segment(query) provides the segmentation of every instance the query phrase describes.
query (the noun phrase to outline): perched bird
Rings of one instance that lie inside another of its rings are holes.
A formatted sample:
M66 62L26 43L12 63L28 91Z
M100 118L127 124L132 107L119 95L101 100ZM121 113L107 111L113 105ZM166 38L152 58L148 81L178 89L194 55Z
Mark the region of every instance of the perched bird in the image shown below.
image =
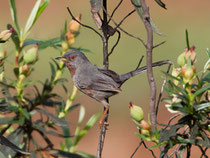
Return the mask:
M105 109L104 113L100 121L100 124L102 124L104 118L109 108L109 103L107 102L108 98L119 93L121 90L120 88L123 83L130 78L136 75L146 71L146 66L124 74L120 75L113 71L108 69L100 68L91 64L90 62L84 54L78 50L73 50L66 53L61 57L57 57L56 59L61 60L63 61L70 72L71 76L72 76L73 82L78 89L85 94L91 97L100 102L104 105ZM153 67L160 66L169 62L167 61L160 61L152 64Z

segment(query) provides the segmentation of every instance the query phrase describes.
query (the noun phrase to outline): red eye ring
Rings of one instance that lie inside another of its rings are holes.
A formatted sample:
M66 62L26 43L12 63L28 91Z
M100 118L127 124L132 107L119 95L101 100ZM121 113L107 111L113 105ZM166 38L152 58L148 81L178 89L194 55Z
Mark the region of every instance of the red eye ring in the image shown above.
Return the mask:
M75 60L76 59L76 55L72 55L71 57L70 55L70 60Z

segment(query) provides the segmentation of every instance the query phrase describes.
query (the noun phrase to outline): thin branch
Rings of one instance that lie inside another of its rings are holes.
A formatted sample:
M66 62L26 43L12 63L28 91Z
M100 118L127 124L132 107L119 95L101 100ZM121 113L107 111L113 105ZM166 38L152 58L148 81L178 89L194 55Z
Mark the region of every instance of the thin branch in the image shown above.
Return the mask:
M69 13L73 20L74 20L82 26L89 29L93 31L102 38L102 35L96 30L92 27L84 24L77 20L72 13L69 7L67 7L67 9Z
M169 127L170 124L172 120L181 115L179 114L177 114L173 116L169 119L167 126L164 128L164 130Z
M129 33L123 29L119 26L118 25L112 17L107 13L107 14L112 21L115 25L118 29L119 27L119 31L120 30L129 36L138 40L143 44L146 49L146 45L144 41L140 38L136 36ZM104 9L102 6L103 10L104 10ZM123 19L123 21L124 21L124 20Z
M133 157L140 147L142 145L143 141L142 138L141 140L136 148L130 157L130 158L134 158Z
M109 65L108 50L108 31L107 14L107 0L103 0L103 19L102 28L103 36L102 34L103 48L103 63L105 68L108 69ZM107 124L103 123L106 121L108 123L109 110L108 110L101 126L101 130L100 132L98 145L97 152L97 158L101 158L102 154L103 147L105 139L106 132L107 128ZM107 97L107 101L109 104L109 100ZM104 106L104 110L105 112L105 108Z
M155 154L154 154L153 150L149 149L143 140L143 144L146 149L150 151L153 157L156 158Z
M112 20L111 19L112 18L115 12L119 7L123 1L124 0L120 0L120 1L116 7L114 9L111 15L111 17L110 15L111 18L110 17L109 19L107 23L108 23Z
M120 24L117 24L115 29L117 29L124 21L125 20L136 11L135 9L133 10L126 15L119 23Z
M108 52L108 57L111 55L118 44L121 36L121 33L117 30L116 30L118 34L118 37L116 42L109 53Z
M207 146L204 150L204 153L202 153L201 158L204 156L206 155L204 155L205 153L208 149L208 148Z
M179 149L181 145L180 143L178 146L177 144L177 147L173 150L175 151L172 151L168 157L170 158L171 157L176 153L177 153L177 152ZM186 132L189 127L187 126L184 130L182 134L182 135L186 133Z
M140 60L135 70L137 70L139 68L142 61L144 57L143 55L140 59Z
M166 78L163 82L159 96L157 101L156 110L156 117L157 117L159 106L162 96L165 84L166 84ZM170 70L172 64L169 63L168 68L166 72L168 74ZM154 48L154 47L153 46L153 48Z
M160 46L161 45L165 43L166 43L166 41L162 41L164 42L161 42L158 44L154 46L153 45L153 49Z
M143 12L143 20L145 28L147 32L147 39L146 50L146 54L147 60L146 58L147 70L147 75L148 81L150 88L150 101L149 105L150 109L150 117L152 130L154 133L157 120L156 122L156 112L155 108L156 102L156 85L153 73L152 66L152 58L153 40L153 32L152 27L150 21L150 16L149 9L146 4L145 1L146 0L140 0L140 2Z

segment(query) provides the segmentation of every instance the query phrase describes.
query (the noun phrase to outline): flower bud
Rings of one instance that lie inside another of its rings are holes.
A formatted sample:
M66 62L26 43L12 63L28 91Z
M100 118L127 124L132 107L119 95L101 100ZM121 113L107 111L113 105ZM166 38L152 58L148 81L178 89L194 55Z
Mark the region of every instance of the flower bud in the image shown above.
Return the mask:
M192 84L192 80L194 76L195 72L195 66L192 66L191 63L188 63L188 64L184 66L181 68L181 72L183 76L183 80L185 84L187 83ZM189 58L188 61L189 62L191 62Z
M75 38L74 34L73 34L69 32L67 32L66 35L65 35L69 46L70 46L75 42Z
M141 129L141 134L149 136L150 135L150 131L145 129ZM151 140L146 140L149 141Z
M79 14L78 18L77 16L76 19L77 21L74 20L71 20L68 26L70 33L76 34L79 30L80 26L81 25L77 22L78 20L80 23L82 14Z
M23 75L28 76L30 73L30 66L26 64L20 67L19 68L19 73L21 74L25 74Z
M9 39L14 31L14 28L10 28L12 29L2 31L0 34L0 40L5 41Z
M194 63L196 62L196 55L195 50L195 46L193 46L189 49L190 50L186 52L185 55L186 60L188 60L189 56L190 58L193 64Z
M66 41L62 41L61 45L63 50L64 50L66 53L69 47L67 42Z
M144 117L144 113L141 107L134 105L131 101L130 103L130 107L129 105L130 113L131 117L136 121L138 122L142 120Z
M185 65L186 64L185 53L184 51L183 53L178 56L177 60L177 64L181 67Z
M145 120L141 120L140 123L140 127L143 129L147 130L151 130L151 125L146 121Z
M35 44L35 46L31 48L24 54L23 58L25 63L27 64L31 64L35 63L38 59L38 44Z

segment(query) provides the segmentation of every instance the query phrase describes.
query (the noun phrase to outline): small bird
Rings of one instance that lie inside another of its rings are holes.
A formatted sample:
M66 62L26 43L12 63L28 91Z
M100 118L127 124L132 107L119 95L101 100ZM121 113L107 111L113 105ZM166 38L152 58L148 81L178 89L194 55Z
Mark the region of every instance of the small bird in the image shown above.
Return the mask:
M61 57L57 57L56 59L63 61L70 72L73 82L78 89L85 94L103 104L105 108L103 115L98 123L102 124L105 116L108 111L109 107L109 103L107 102L108 98L119 93L121 90L120 88L122 84L130 78L138 74L145 72L147 68L146 67L139 68L133 71L120 75L113 71L108 69L102 68L97 67L90 63L90 62L84 54L78 50L73 50L66 53ZM160 66L164 64L168 64L168 60L164 60L152 64L153 67Z

